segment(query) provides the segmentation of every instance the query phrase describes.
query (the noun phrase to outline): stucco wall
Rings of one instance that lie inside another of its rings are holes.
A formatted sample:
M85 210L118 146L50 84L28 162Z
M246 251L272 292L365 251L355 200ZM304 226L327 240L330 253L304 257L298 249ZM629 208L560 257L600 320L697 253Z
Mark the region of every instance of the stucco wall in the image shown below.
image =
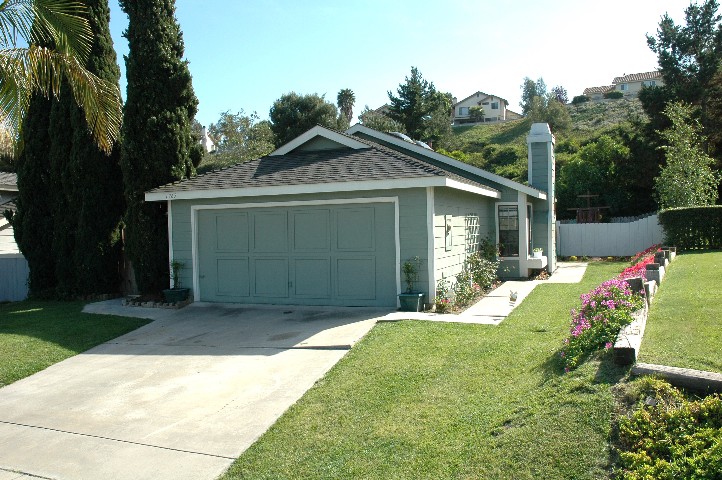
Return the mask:
M398 197L399 213L400 262L418 255L422 262L416 289L428 293L428 263L426 197L426 190L422 188L396 190L382 190L351 192L269 196L189 200L176 200L171 202L173 258L184 262L185 266L181 274L181 281L184 287L193 288L192 252L191 207L197 205L236 204L280 202L383 197ZM402 278L401 289L405 287Z
M469 117L469 114L462 115L458 112L460 107L465 107L469 108L473 106L479 106L479 102L489 102L489 105L482 105L484 112L485 119L490 119L490 118L503 120L507 117L505 116L506 106L504 100L493 95L478 94L463 100L455 105L454 110L454 119L465 119ZM491 103L495 102L499 103L499 109L491 109Z

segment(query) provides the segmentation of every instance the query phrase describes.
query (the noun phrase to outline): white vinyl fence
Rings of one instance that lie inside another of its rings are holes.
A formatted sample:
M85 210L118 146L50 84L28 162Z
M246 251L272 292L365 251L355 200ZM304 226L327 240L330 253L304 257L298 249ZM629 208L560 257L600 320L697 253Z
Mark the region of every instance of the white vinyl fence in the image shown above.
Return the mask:
M28 264L25 258L20 254L0 254L0 301L17 301L24 300L27 296L28 292L27 283L29 272Z
M557 255L565 257L570 256L604 257L609 256L631 256L655 244L663 243L663 230L658 221L658 216L654 214L641 219L626 223L566 224L557 223Z

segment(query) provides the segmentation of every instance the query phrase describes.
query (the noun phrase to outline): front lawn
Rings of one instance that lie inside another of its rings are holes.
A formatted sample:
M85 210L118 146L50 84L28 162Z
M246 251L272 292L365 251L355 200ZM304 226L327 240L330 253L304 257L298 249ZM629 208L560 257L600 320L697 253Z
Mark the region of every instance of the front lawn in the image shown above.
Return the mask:
M14 303L0 304L0 387L4 386L44 369L53 364L147 324L148 320L102 315L94 315L81 312L84 302L23 301Z
M231 466L223 479L342 478L385 479L500 478L529 479L609 479L611 458L609 444L614 406L612 387L628 370L614 367L609 352L586 363L570 374L563 373L557 356L564 337L569 333L570 309L579 305L579 295L620 273L623 263L591 263L581 284L542 284L498 327L413 321L379 324L269 430Z
M697 369L722 373L722 300L720 283L722 282L722 251L698 253L686 253L678 256L669 268L651 307L639 358L641 362Z

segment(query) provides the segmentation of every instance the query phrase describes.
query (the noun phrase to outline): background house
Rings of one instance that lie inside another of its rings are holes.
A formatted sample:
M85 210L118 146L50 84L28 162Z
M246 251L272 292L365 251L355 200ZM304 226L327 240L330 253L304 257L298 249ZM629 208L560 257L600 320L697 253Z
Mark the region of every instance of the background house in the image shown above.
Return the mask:
M501 274L509 278L526 277L532 269L555 269L554 210L554 139L546 124L534 124L528 137L529 185L515 182L357 123L344 134L317 126L262 158L147 191L145 200L168 203L169 256L186 264L181 281L192 288L194 301L289 304L397 307L397 295L402 292L401 267L404 261L419 256L422 266L417 288L426 294L426 302L432 302L438 280L455 278L468 255L476 252L483 237L503 244ZM533 247L540 247L548 257L530 258Z
M597 87L589 87L584 90L583 94L589 97L593 100L600 100L604 98L604 94L614 91L622 92L625 98L636 98L643 87L656 86L663 86L664 84L660 71L647 72L620 76L614 78L612 85Z
M470 115L470 108L478 106L482 107L484 115L484 122L494 122L518 119L523 117L521 115L508 109L508 101L500 97L479 91L457 102L454 97L453 120L454 125L472 122Z

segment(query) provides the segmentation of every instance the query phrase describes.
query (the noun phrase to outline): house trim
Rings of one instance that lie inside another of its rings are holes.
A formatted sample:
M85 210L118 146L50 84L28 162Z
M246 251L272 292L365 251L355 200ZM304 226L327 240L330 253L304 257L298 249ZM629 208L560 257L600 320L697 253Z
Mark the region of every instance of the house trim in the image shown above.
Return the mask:
M145 194L145 201L186 200L262 196L346 192L370 190L384 190L402 188L408 188L431 187L435 186L448 187L494 198L500 198L501 193L493 189L464 183L441 176L434 177L346 182L258 187L177 191L150 192Z
M168 239L168 244L169 262L172 262L174 260L173 253L174 255L173 244L173 230L172 207L172 203L169 199L167 202L167 217ZM169 275L169 288L173 288L175 286L172 282L172 275Z
M435 256L434 218L435 214L435 194L434 187L426 187L427 219L427 255L428 281L429 303L433 305L436 295Z
M534 198L546 200L548 195L544 192L513 181L462 162L438 153L410 143L384 133L371 129L360 124L356 124L347 130L348 134L362 133L383 141L403 148L425 156L448 165L468 172L485 179L522 192Z
M195 303L200 301L200 288L198 242L198 213L202 210L222 210L255 208L292 207L326 205L362 204L367 203L392 203L394 207L394 234L396 265L395 270L397 295L401 293L400 255L399 200L397 195L387 197L365 197L341 199L294 201L264 202L229 204L197 205L192 205L190 214L191 228L191 249L193 270L192 274L193 294ZM397 309L400 305L397 298Z
M326 128L317 125L311 129L280 147L269 154L269 156L275 156L287 154L309 141L318 136L323 137L347 147L354 149L366 149L371 147L350 137L330 130Z

